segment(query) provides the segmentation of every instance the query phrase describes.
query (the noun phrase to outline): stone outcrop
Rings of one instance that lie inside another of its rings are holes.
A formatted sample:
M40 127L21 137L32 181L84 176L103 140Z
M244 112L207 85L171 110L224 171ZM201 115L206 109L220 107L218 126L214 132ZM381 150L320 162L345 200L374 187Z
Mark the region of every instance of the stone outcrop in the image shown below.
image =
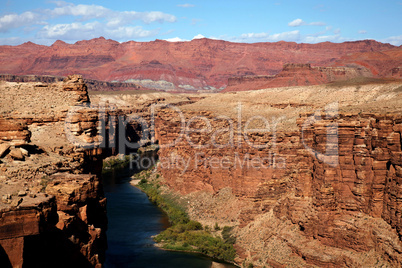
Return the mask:
M233 43L220 40L198 39L187 42L170 42L159 40L148 42L128 42L120 43L102 38L97 38L91 40L79 41L72 45L58 40L52 46L43 46L27 43L17 46L0 46L0 73L18 75L23 75L27 74L65 76L72 73L78 73L89 79L104 81L136 81L144 85L151 86L161 89L190 90L206 90L222 89L227 86L229 77L252 75L274 75L280 72L284 63L308 63L319 67L331 66L347 54L366 53L372 57L373 61L353 61L355 65L363 66L370 70L378 70L374 75L380 74L386 76L390 75L387 70L401 66L401 48L371 40L340 43L299 44L292 42L260 43L251 44L241 43ZM375 61L377 54L386 54L390 50L396 51L391 57L385 58L381 62ZM352 63L348 60L340 66L347 66Z
M0 141L3 142L7 142L7 144L14 145L20 145L28 143L30 140L31 133L28 129L28 127L25 122L21 120L17 120L10 118L0 118Z
M104 154L102 148L83 147L82 144L95 144L99 140L98 123L98 110L90 107L87 88L81 76L71 75L63 81L49 84L40 82L26 83L16 83L0 82L1 99L0 126L0 267L101 267L105 257L107 220L106 215L106 201L100 182L99 176Z
M54 226L57 221L56 203L54 197L49 197L43 194L41 194L33 198L29 197L25 197L17 203L19 207L3 208L1 210L0 225L0 249L2 252L0 261L1 267L22 267L28 264L28 263L24 255L28 253L29 242L26 240L40 236L40 234L50 230ZM42 256L37 256L38 258L46 256L46 252L42 252ZM31 265L35 263L30 262Z
M83 78L83 81L87 87L89 91L109 91L132 90L142 90L145 89L136 84L127 82L121 83L123 82L109 82L90 79ZM20 75L0 74L0 81L17 82L33 82L50 83L54 83L61 82L66 78L58 76L34 75Z
M49 183L46 188L46 193L56 197L58 220L56 227L61 230L66 237L78 248L80 253L87 259L92 266L96 266L104 262L106 243L106 236L105 232L107 227L106 206L106 198L103 197L103 191L98 178L94 175L87 175L65 174L53 174L49 179Z

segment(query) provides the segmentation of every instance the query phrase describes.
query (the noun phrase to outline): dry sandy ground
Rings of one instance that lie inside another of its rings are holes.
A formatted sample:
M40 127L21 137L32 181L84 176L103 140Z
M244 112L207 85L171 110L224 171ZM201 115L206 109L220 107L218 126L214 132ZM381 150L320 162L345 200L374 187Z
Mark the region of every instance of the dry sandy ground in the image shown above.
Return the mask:
M196 112L209 111L215 116L227 116L235 120L241 115L242 122L254 116L259 116L266 119L270 122L274 120L279 120L278 129L287 130L297 130L296 120L300 113L311 112L316 112L329 107L338 107L340 112L387 113L402 113L402 81L380 82L380 81L368 83L351 81L324 85L274 88L251 91L235 92L212 94L174 94L159 92L144 94L120 92L113 94L90 94L91 101L95 103L112 103L118 106L136 107L140 108L155 103L169 103L177 107L182 111L191 111ZM261 125L263 121L256 118L253 122L255 126Z

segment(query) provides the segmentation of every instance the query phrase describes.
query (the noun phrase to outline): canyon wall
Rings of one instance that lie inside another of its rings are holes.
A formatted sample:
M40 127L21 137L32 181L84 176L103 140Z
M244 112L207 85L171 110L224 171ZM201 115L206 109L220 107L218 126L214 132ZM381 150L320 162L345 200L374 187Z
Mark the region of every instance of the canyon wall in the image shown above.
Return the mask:
M70 267L78 264L84 267L101 267L106 246L105 233L106 227L105 200L98 176L105 156L130 147L154 142L159 144L159 169L163 185L176 192L187 207L190 217L206 225L232 226L236 238L237 264L278 267L372 267L376 266L397 267L402 263L400 183L402 175L401 129L402 123L401 84L397 82L356 85L331 85L266 89L261 91L194 95L171 94L158 92L144 95L122 93L117 95L91 95L91 106L87 89L81 76L68 76L64 81L50 84L0 82L3 97L0 101L0 180L1 184L0 223L0 265L18 267L38 263L45 267ZM307 68L301 65L288 68Z
M103 149L86 149L79 145L96 142L98 138L98 110L90 108L87 88L81 76L68 76L64 81L50 84L40 82L30 83L16 83L0 82L0 89L3 97L0 101L0 196L2 197L0 205L0 267L101 267L105 257L106 243L105 233L107 228L106 203L98 174L102 166Z
M80 41L72 45L58 40L50 46L37 45L30 42L17 46L0 46L0 73L18 75L42 75L65 76L72 73L78 73L89 79L104 81L132 81L145 87L168 90L216 90L226 88L229 77L252 75L274 75L280 72L285 63L309 63L315 66L350 66L365 67L374 73L371 75L389 76L391 68L401 67L401 48L371 40L339 43L298 44L293 42L257 43L253 44L241 43L234 43L220 40L198 39L187 42L170 42L159 40L148 42L136 42L132 41L121 43L111 40L107 40L102 37L90 40ZM378 59L377 55L384 55Z
M298 129L290 130L283 129L269 118L270 127L255 125L246 125L247 117L240 121L235 117L219 117L214 109L208 110L202 105L197 110L190 105L181 110L183 117L175 110L167 109L159 111L156 120L156 138L160 144L158 169L162 175L164 185L180 194L189 211L190 217L212 227L216 224L234 226L237 239L235 247L239 256L235 261L239 264L253 263L257 267L376 267L380 265L387 267L398 267L402 265L401 218L401 205L402 153L401 149L402 117L400 113L345 112L328 109L319 109L316 102L318 113L302 112L297 120ZM273 99L266 99L261 95L253 94L252 103L264 100L274 103L278 89L264 92ZM283 111L304 108L289 105L285 106L272 105L265 108L275 107ZM225 103L226 110L232 109L231 103ZM321 93L316 89L318 99Z

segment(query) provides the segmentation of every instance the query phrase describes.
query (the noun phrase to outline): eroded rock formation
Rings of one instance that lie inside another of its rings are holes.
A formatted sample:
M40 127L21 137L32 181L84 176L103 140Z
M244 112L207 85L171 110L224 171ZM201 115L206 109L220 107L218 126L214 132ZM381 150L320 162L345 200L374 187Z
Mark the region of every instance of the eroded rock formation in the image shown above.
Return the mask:
M1 267L101 267L106 249L106 201L97 175L102 164L102 150L90 150L73 143L88 143L97 141L97 131L98 113L87 107L89 100L86 86L81 76L73 75L67 77L64 81L50 84L40 83L15 83L1 82L0 87L2 98L0 102L0 146L1 150L0 169L0 223ZM79 116L79 122L65 120ZM82 174L89 171L96 175ZM68 123L75 130L67 128ZM98 166L98 168L87 168L92 166Z

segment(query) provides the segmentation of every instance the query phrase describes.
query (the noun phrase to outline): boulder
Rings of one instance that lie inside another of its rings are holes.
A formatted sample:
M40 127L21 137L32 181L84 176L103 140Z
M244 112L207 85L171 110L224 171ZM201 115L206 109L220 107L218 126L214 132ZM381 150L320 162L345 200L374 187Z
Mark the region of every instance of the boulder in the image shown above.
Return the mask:
M15 149L11 149L9 155L15 160L19 160L23 161L24 160L24 156L22 150L21 152L20 148L13 148Z
M29 154L28 150L27 150L23 148L19 148L23 155L25 156L29 156Z

